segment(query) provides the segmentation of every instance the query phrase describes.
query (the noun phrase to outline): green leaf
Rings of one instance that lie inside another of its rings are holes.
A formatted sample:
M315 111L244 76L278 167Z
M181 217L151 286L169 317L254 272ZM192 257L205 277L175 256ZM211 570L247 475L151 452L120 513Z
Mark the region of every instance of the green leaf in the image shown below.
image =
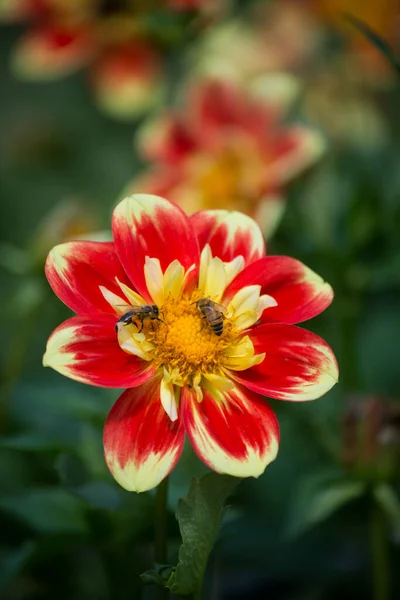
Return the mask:
M142 582L146 585L156 585L163 588L166 586L171 574L173 567L170 565L162 565L156 564L156 568L153 570L149 570L140 575Z
M123 493L117 486L101 481L91 481L73 489L74 493L88 503L92 508L114 511L118 510L121 507L123 499Z
M240 480L234 477L219 475L215 473L209 473L200 479L193 478L187 497L179 500L176 515L179 525L182 538L182 544L179 551L179 562L167 585L174 594L185 595L194 593L201 585L209 556L214 544L221 525L224 503L226 499Z
M298 492L294 494L294 500L289 511L286 535L290 538L296 537L304 533L312 527L326 520L339 509L352 500L361 496L365 490L366 485L362 482L345 479L339 474L329 473L312 474L308 479L302 479Z
M379 484L374 490L373 494L376 501L381 508L392 528L396 540L400 540L400 500L393 488L386 484Z
M96 390L84 389L78 384L64 381L50 383L21 383L15 388L13 396L13 416L20 422L43 429L53 429L56 420L65 423L65 418L69 417L80 421L88 421L95 420L102 423L111 405L108 398L103 394L103 390Z
M58 472L61 486L62 488L67 489L75 488L85 484L90 478L90 474L83 463L76 455L69 453L61 453L56 458L54 465Z
M4 437L0 440L0 448L15 450L34 452L44 452L54 450L59 450L65 448L65 442L56 437L52 438L43 434L35 432L31 432L27 433L23 433Z
M22 494L6 496L0 497L0 509L1 509L21 519L34 529L42 533L82 534L87 532L87 525L84 512L86 507L84 502L70 493L58 488L47 487L49 488L39 488L26 491Z
M47 289L42 279L32 276L24 279L22 283L12 294L6 301L5 308L6 313L9 318L18 316L18 324L20 324L22 320L34 318L37 312L43 304L46 297Z
M32 262L30 255L27 251L7 242L2 242L0 245L0 266L11 273L18 275L24 275L29 272Z
M363 21L349 13L345 13L345 17L363 36L367 38L370 43L386 58L389 63L398 73L400 76L400 59L395 54L393 49L386 40L373 30Z

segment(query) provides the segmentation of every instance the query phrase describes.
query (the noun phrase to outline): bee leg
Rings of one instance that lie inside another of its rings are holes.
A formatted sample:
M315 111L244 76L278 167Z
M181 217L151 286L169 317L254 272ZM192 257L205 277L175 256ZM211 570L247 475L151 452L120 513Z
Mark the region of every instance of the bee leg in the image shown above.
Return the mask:
M200 333L204 328L204 322L206 321L206 317L202 317L202 325L200 329L197 333Z
M152 319L151 317L151 328L154 333L154 321L156 321L161 320L157 317L153 317Z
M142 329L143 331L144 323L144 319L142 319L144 318L140 319L141 326L139 330L138 329L138 333L141 333Z

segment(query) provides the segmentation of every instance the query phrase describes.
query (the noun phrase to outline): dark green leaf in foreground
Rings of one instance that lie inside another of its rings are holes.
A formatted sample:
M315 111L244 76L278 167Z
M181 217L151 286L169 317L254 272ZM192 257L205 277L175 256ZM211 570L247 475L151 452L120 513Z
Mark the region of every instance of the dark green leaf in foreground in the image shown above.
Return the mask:
M182 544L179 551L179 562L167 585L176 595L186 595L194 593L201 585L209 556L214 544L221 525L224 504L226 499L238 483L240 479L229 476L209 473L199 479L193 478L187 497L179 500L176 515L179 523L182 539Z
M364 22L351 14L345 13L345 17L360 33L366 37L371 44L386 58L389 63L398 73L400 76L400 58L396 56L394 51L387 41L372 29Z

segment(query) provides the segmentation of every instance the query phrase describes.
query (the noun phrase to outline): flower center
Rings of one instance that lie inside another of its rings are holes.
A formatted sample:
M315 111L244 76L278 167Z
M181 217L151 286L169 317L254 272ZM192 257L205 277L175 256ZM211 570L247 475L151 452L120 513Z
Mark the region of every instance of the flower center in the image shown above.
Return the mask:
M174 387L188 386L195 390L198 401L202 400L202 388L209 389L215 398L231 387L230 370L245 370L263 361L266 354L256 354L252 340L246 332L260 317L264 309L271 305L272 297L259 295L261 286L257 285L244 287L236 293L226 306L215 302L214 298L220 299L227 284L243 265L242 256L228 263L212 257L210 248L206 246L202 253L199 275L198 288L191 292L184 291L191 268L186 271L178 261L172 261L163 274L159 259L146 257L144 269L148 290L154 304L150 306L135 292L120 283L125 296L134 306L121 305L121 298L103 288L102 292L106 300L115 308L119 317L116 327L119 344L122 350L150 362L162 378L162 400L173 421L177 413L170 408L176 403L172 397L176 391Z
M243 159L233 153L228 152L214 160L209 164L204 166L203 172L199 174L199 183L205 196L208 197L214 195L221 197L229 197L236 196L240 189L240 183Z
M217 335L208 320L204 318L195 304L199 297L195 292L191 297L183 298L178 301L170 297L166 299L165 303L160 309L161 318L165 321L146 335L148 341L154 344L152 359L157 367L166 367L169 372L173 371L178 372L183 384L188 378L196 373L205 373L218 371L221 362L223 351L232 343L234 336L230 323L224 320L222 335Z
M258 185L262 165L258 149L252 145L243 143L238 146L234 145L224 149L215 156L199 156L194 165L195 179L202 196L202 207L207 208L215 208L216 198L219 206L227 206L248 213L259 194Z

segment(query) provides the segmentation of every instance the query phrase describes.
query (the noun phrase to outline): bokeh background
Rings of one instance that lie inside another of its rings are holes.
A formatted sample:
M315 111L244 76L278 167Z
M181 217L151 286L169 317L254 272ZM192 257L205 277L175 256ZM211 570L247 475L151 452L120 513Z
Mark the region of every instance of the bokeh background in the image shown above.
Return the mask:
M282 426L280 455L259 480L243 480L233 498L207 571L204 598L212 600L257 599L312 600L341 598L387 600L400 596L400 500L399 495L400 397L400 75L387 59L351 22L351 14L388 42L400 58L400 7L396 0L333 0L207 1L185 0L101 2L94 0L0 0L0 231L1 330L0 485L0 596L6 600L67 599L154 599L154 589L143 587L138 574L153 566L154 493L135 495L122 490L107 471L102 454L102 425L119 391L92 388L72 382L42 366L41 360L49 332L70 313L50 291L42 270L46 254L54 244L75 238L109 239L110 212L125 191L164 190L167 196L195 207L238 208L258 218L268 239L269 254L288 254L303 261L333 285L336 299L329 309L306 326L330 342L339 360L341 382L321 400L302 404L270 401ZM186 494L192 477L206 472L189 447L171 477L169 529L170 560L175 561L180 536L174 515L177 499ZM208 92L209 102L201 120L195 108Z

